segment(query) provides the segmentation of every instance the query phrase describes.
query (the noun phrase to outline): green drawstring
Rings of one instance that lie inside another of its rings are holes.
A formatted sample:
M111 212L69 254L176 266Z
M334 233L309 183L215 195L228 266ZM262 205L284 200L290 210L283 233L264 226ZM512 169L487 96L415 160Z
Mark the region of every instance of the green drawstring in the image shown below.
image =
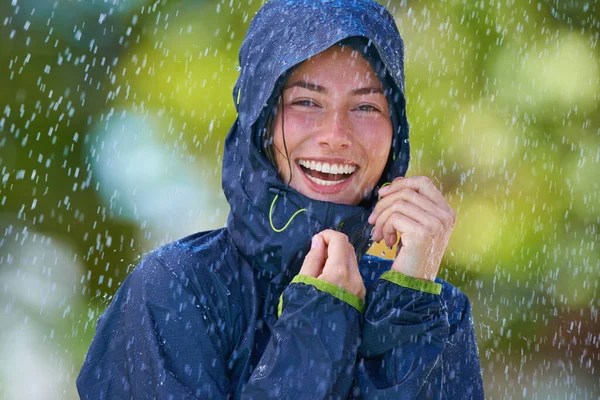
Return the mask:
M270 225L273 230L278 233L283 232L290 224L295 217L299 214L306 211L304 208L299 210L295 212L283 228L279 229L275 228L272 217L273 213L273 210L275 203L279 196L279 194L276 194L274 198L271 205L269 215Z

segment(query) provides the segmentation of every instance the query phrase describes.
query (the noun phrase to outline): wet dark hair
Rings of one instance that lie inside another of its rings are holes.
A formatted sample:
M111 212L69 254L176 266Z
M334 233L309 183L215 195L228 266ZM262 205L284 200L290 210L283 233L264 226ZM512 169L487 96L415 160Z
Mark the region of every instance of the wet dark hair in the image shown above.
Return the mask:
M275 104L267 120L266 124L265 139L263 140L264 146L263 150L269 161L276 169L278 168L275 155L275 151L279 151L284 156L288 162L288 167L290 171L290 177L286 184L289 185L292 179L292 171L293 171L290 160L285 136L285 127L283 91L283 85L279 91ZM281 112L282 122L282 133L285 155L274 145L274 134L276 121L278 112Z

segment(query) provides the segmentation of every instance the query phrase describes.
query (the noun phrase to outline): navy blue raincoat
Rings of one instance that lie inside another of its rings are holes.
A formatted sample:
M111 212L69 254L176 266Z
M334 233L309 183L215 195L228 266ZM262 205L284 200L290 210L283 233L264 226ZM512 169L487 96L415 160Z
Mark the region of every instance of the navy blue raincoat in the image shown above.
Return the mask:
M371 196L358 207L311 200L283 183L261 149L260 135L287 70L346 38L361 37L376 54L387 75L387 93L394 116L395 133L390 158L380 182L388 182L406 173L409 159L408 127L404 96L403 45L392 16L382 6L368 0L274 0L266 4L254 18L240 52L241 73L233 91L238 116L226 139L223 164L223 188L231 208L226 228L198 233L164 246L147 255L123 283L102 318L76 384L83 399L399 399L420 398L443 399L483 399L481 371L468 298L446 282L424 282L389 270L392 262L367 255L372 227L366 221L377 199ZM356 251L367 292L365 302L339 288L296 275L310 246L311 236L325 229L335 229L347 234Z

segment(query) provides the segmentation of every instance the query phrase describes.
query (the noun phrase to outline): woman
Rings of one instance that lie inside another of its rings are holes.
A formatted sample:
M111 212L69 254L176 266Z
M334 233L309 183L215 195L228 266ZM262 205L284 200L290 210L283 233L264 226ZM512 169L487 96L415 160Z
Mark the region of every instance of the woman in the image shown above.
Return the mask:
M402 178L408 168L409 148L404 92L403 45L392 17L383 7L372 1L272 0L254 17L240 52L241 73L233 93L239 115L227 137L223 166L223 188L232 209L225 229L195 234L160 248L147 256L125 281L100 321L95 338L77 381L81 398L263 399L428 398L483 398L482 382L468 299L449 284L435 279L454 221L453 211L427 177ZM373 239L393 245L399 232L402 247L393 263L365 254Z

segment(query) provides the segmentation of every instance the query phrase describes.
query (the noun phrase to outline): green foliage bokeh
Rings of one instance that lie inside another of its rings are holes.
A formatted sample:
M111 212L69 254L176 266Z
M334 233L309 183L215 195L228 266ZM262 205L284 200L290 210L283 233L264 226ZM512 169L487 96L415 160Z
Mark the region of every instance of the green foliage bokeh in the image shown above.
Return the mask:
M591 398L600 394L598 336L599 227L600 101L599 7L596 2L503 1L383 1L394 14L405 42L408 114L411 131L412 160L409 175L426 175L437 184L457 212L458 220L440 275L463 290L471 300L488 398L545 396L574 393ZM236 115L231 91L237 75L237 53L253 14L260 8L261 1L132 1L128 3L56 2L53 6L32 0L0 4L0 224L7 240L25 228L64 246L83 267L76 283L77 299L60 304L60 313L25 308L16 325L44 319L39 337L54 345L53 363L70 365L58 386L66 398L76 396L72 385L94 332L95 322L123 279L144 253L173 238L141 218L124 219L99 192L99 179L93 165L111 122L131 114L151 125L154 137L177 158L199 160L204 169L190 172L205 183L226 210L226 202L220 193L221 145ZM199 207L212 219L197 230L223 225L227 211L216 213L211 202ZM15 250L0 244L0 273L11 274ZM0 388L10 387L8 366L0 359ZM0 294L0 300L6 305L5 322L19 301ZM17 397L11 389L0 389L0 396ZM120 135L147 135L125 130Z

